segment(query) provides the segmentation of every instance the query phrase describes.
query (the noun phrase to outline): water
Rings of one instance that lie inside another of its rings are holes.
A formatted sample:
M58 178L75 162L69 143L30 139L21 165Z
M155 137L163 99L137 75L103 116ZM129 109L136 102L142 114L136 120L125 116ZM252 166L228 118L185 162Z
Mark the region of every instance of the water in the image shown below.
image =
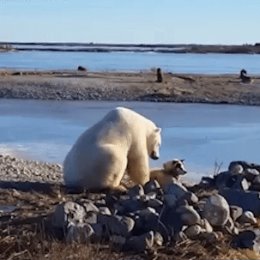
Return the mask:
M52 101L10 100L0 100L0 153L10 153L20 157L52 162L62 162L66 154L79 135L87 128L99 120L112 108L121 105L131 108L153 120L162 128L163 141L160 160L151 162L151 166L160 166L163 162L175 158L184 158L188 169L193 179L197 179L206 174L212 174L214 170L214 163L221 164L224 171L231 160L246 160L260 163L259 157L260 137L260 107L196 104L128 102Z
M254 54L192 54L160 53L150 52L146 53L138 52L110 52L106 53L90 52L62 52L40 51L20 51L18 52L0 52L0 68L24 69L37 70L77 69L78 65L87 67L90 71L133 71L148 70L156 67L160 67L165 71L176 73L191 73L214 74L222 74L229 73L238 74L241 69L245 68L249 74L259 74L260 68L260 55Z

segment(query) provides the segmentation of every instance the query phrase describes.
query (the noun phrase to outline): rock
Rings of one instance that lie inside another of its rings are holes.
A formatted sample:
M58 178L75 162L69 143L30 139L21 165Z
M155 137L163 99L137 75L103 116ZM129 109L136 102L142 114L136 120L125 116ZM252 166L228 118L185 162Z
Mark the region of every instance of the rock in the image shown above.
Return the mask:
M215 179L211 177L205 176L204 175L201 179L200 184L199 182L199 187L204 188L202 189L206 189L213 188L214 187L216 183L215 184Z
M147 206L150 207L157 209L158 208L162 206L163 204L163 202L161 200L157 199L151 199L147 202Z
M240 175L234 175L236 176L232 176L228 181L227 187L231 187L233 189L237 189L245 191L249 189L249 184L245 177L246 176Z
M191 239L195 239L201 232L202 230L200 226L201 225L196 224L194 225L192 225L188 227L184 230L185 235L189 238Z
M167 194L165 195L164 196L164 200L166 204L168 207L172 207L176 205L177 203L177 199L176 195L172 194Z
M176 209L176 213L179 214L182 225L187 225L189 226L194 225L200 223L201 217L200 219L200 215L197 212L193 207L188 205L183 205L185 206L181 206Z
M96 224L98 220L97 221L97 217L98 213L94 212L87 212L86 216L84 220L84 222L88 223L89 224Z
M256 224L257 222L257 220L254 215L251 211L246 211L238 218L238 222L242 224L248 223L252 224Z
M200 231L209 233L213 232L213 228L212 227L208 221L207 219L201 219L200 224L202 230Z
M109 208L107 207L99 207L99 212L104 215L112 215L112 214Z
M69 243L75 242L80 243L85 243L89 242L94 233L94 231L90 224L86 224L80 223L78 224L70 223L68 227L66 238L66 241Z
M90 201L86 201L82 204L85 209L86 212L99 212L99 210L96 205L92 202Z
M116 235L111 235L109 239L110 244L113 250L119 251L117 250L122 250L124 246L126 243L126 238L124 236Z
M73 225L79 224L83 224L86 213L85 208L76 203L72 202L66 202L58 205L55 210L52 216L51 221L53 227L58 228L62 228L62 229L66 228L70 224L75 224Z
M225 198L220 195L216 194L217 195L213 195L206 199L206 200L202 213L203 218L206 218L212 226L224 226L230 216L230 213L229 206Z
M260 237L259 232L258 232L255 230L247 230L239 233L233 240L234 245L239 248L245 249L249 249L254 251L258 253L260 253Z
M146 251L144 250L150 249L153 247L154 243L154 233L155 232L151 231L144 234L137 236L133 236L129 238L126 242L125 246L125 250L129 251L133 251L136 253L141 252L139 253Z
M98 223L102 225L104 225L103 226L105 230L106 236L114 235L118 235L126 237L130 235L129 230L129 226L125 221L121 221L122 218L118 217L119 216L105 215L98 215Z
M260 192L248 191L235 190L226 188L227 189L222 189L220 190L220 194L225 197L225 198L230 205L235 205L240 207L245 211L251 211L256 217L260 216Z
M184 196L181 197L181 200L185 200L189 203L188 204L192 205L197 204L199 200L197 196L192 192L189 191L185 193Z
M255 177L252 182L250 188L250 190L256 191L260 191L260 175L259 175Z
M230 234L233 234L234 228L235 228L233 219L232 219L230 216L226 222L224 227L226 231Z
M164 197L164 202L165 200L166 205L170 207L175 206L178 201L179 200L183 198L188 191L187 190L181 183L178 182L174 183L168 184L164 186L164 193L165 193L163 197Z
M94 232L92 236L91 237L91 242L95 243L99 243L103 241L102 240L106 239L105 238L103 230L103 228L102 224L98 223L94 223L96 224L90 224Z
M259 177L259 171L255 169L254 169L249 168L245 170L245 177L248 181L252 182L258 175Z
M160 188L160 184L155 180L151 180L144 185L144 190L145 194L147 194L151 192L157 192Z
M143 203L140 199L136 198L128 199L123 199L119 198L121 199L115 204L115 209L122 215L129 212L134 212L140 210L144 208L144 204Z
M142 185L136 185L134 186L128 190L127 194L131 197L140 196L144 195L144 189Z
M230 215L234 222L235 221L243 214L243 209L240 207L233 205L231 205L230 208Z
M219 235L215 232L207 233L209 232L202 232L199 234L199 238L204 241L205 241L209 244L214 244L218 241L219 237Z
M223 188L227 186L227 183L231 176L229 172L225 171L227 172L222 172L216 175L215 178L215 184L218 189L219 189Z
M238 162L231 162L229 165L228 170L231 175L235 175L242 174L244 170L243 166Z
M179 199L185 195L187 191L187 190L181 183L177 182L176 183L172 183L164 186L164 191L165 195L175 195L177 199Z
M158 246L162 246L164 242L163 236L160 234L162 233L156 232L154 234L154 244Z

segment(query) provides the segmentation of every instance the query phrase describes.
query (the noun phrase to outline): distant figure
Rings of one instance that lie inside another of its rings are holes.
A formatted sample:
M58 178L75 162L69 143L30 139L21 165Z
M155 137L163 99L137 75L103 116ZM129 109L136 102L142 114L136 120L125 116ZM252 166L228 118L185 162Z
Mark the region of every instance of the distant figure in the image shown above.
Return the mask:
M78 66L77 70L80 71L87 71L87 69L86 68L82 66Z
M240 78L243 84L244 83L251 83L252 81L251 77L247 76L247 71L244 69L243 68L240 72Z
M162 73L160 68L157 68L157 78L156 82L160 83L164 81L163 80Z

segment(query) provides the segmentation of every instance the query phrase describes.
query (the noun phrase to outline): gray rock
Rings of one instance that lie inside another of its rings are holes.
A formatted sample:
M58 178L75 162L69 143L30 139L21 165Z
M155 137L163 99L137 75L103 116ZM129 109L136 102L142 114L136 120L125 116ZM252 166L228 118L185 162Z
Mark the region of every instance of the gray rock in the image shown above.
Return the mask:
M192 205L197 204L199 200L197 196L192 192L189 191L185 193L184 196L181 197L181 200L185 200L189 203L188 204Z
M136 185L134 186L128 190L127 194L131 197L140 196L144 195L144 189L142 185Z
M91 237L91 242L95 243L99 243L106 238L104 232L102 224L98 223L94 223L96 224L90 224L94 232L92 236Z
M213 228L212 227L208 221L207 219L201 219L200 224L202 230L200 231L209 233L213 232Z
M84 221L85 222L89 224L96 224L98 220L96 219L98 219L97 215L99 214L95 212L87 212Z
M131 198L133 199L128 198L130 199L120 199L115 205L115 209L122 215L129 212L134 212L140 210L144 208L144 204L141 200L137 198Z
M120 220L123 219L117 216L107 215L98 215L98 223L102 225L103 225L107 237L111 236L112 235L118 235L126 237L130 235L129 232L129 227L127 223Z
M244 213L239 217L238 222L242 224L248 223L252 224L256 224L257 222L257 220L254 215L251 211L244 211L246 212L242 212Z
M203 218L206 218L212 226L224 226L230 216L230 213L229 206L225 198L220 195L216 194L217 195L213 195L206 199L206 202L203 209L202 214Z
M70 223L68 226L66 238L66 241L69 243L75 242L80 243L85 243L89 242L94 233L94 229L90 226L92 225L80 223L78 224Z
M51 220L52 226L56 228L62 228L62 229L66 228L70 224L75 224L73 225L79 224L83 224L86 213L85 208L76 203L72 202L64 202L66 203L59 204L52 215Z
M192 225L188 227L183 231L188 238L193 239L197 238L197 236L201 233L202 229L200 225L196 224L194 225Z
M164 186L164 191L165 195L175 195L177 199L179 199L185 195L187 191L187 190L181 183L177 182L176 183L172 183Z
M183 205L185 206L181 206L176 209L176 213L179 214L182 225L187 225L189 226L194 225L200 223L201 217L200 219L200 215L197 212L193 207L188 205Z
M109 208L107 207L99 207L99 212L104 215L112 215L112 214Z
M224 227L226 231L230 234L233 234L234 228L235 228L233 219L232 219L230 216L226 222Z
M126 237L118 235L114 235L116 234L112 235L111 235L109 239L110 245L111 246L113 250L119 251L122 250L125 245L127 240Z
M235 205L240 207L245 211L249 211L253 212L256 217L260 217L260 194L259 192L249 191L246 192L238 190L228 189L224 189L220 190L220 194L225 197L225 198L230 205Z
M249 168L245 170L245 176L248 181L252 182L255 178L255 177L259 176L259 171L255 169Z
M157 199L151 199L147 202L147 206L149 207L156 208L154 209L160 208L163 204L163 202L161 200Z
M231 205L230 208L230 215L234 222L235 221L243 214L243 209L241 207L233 205Z
M240 163L236 162L231 162L229 165L228 170L231 175L235 175L242 174L244 170L243 166Z
M234 175L236 176L232 176L229 180L232 184L231 185L227 185L227 186L232 188L233 189L237 189L245 191L249 189L249 184L245 177L246 176L240 175Z
M178 200L176 196L177 195L171 194L165 194L164 196L164 200L166 204L168 207L172 207L176 205Z
M209 232L201 232L199 236L200 239L207 242L207 244L213 244L213 245L218 241L219 237L219 235L215 232L207 233Z
M260 237L259 232L256 231L258 230L247 230L241 232L234 238L233 242L236 247L245 249L249 249L254 251L258 253L260 253Z
M162 235L160 234L162 233L156 232L154 234L154 244L158 246L162 246L164 244L164 240Z
M148 232L139 236L133 236L129 238L126 242L125 246L125 250L130 251L139 252L143 252L148 249L150 249L153 247L154 243L154 233L155 232L151 231L149 232Z
M155 180L151 180L147 182L144 186L144 190L145 194L147 194L151 192L157 192L160 188L160 184Z
M90 201L87 201L82 204L85 209L86 212L99 212L99 209L95 205L94 203Z

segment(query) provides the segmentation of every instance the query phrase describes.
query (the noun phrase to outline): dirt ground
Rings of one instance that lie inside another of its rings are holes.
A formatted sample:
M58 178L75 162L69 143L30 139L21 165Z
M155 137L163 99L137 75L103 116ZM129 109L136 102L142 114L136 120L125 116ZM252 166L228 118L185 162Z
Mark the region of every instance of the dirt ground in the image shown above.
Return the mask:
M64 100L115 100L167 102L215 103L226 104L260 105L260 75L252 77L253 83L242 83L238 75L209 75L187 74L179 74L167 73L163 74L163 83L156 83L156 71L147 71L136 73L112 72L102 73L71 71L36 71L22 71L0 70L0 98L6 98Z

